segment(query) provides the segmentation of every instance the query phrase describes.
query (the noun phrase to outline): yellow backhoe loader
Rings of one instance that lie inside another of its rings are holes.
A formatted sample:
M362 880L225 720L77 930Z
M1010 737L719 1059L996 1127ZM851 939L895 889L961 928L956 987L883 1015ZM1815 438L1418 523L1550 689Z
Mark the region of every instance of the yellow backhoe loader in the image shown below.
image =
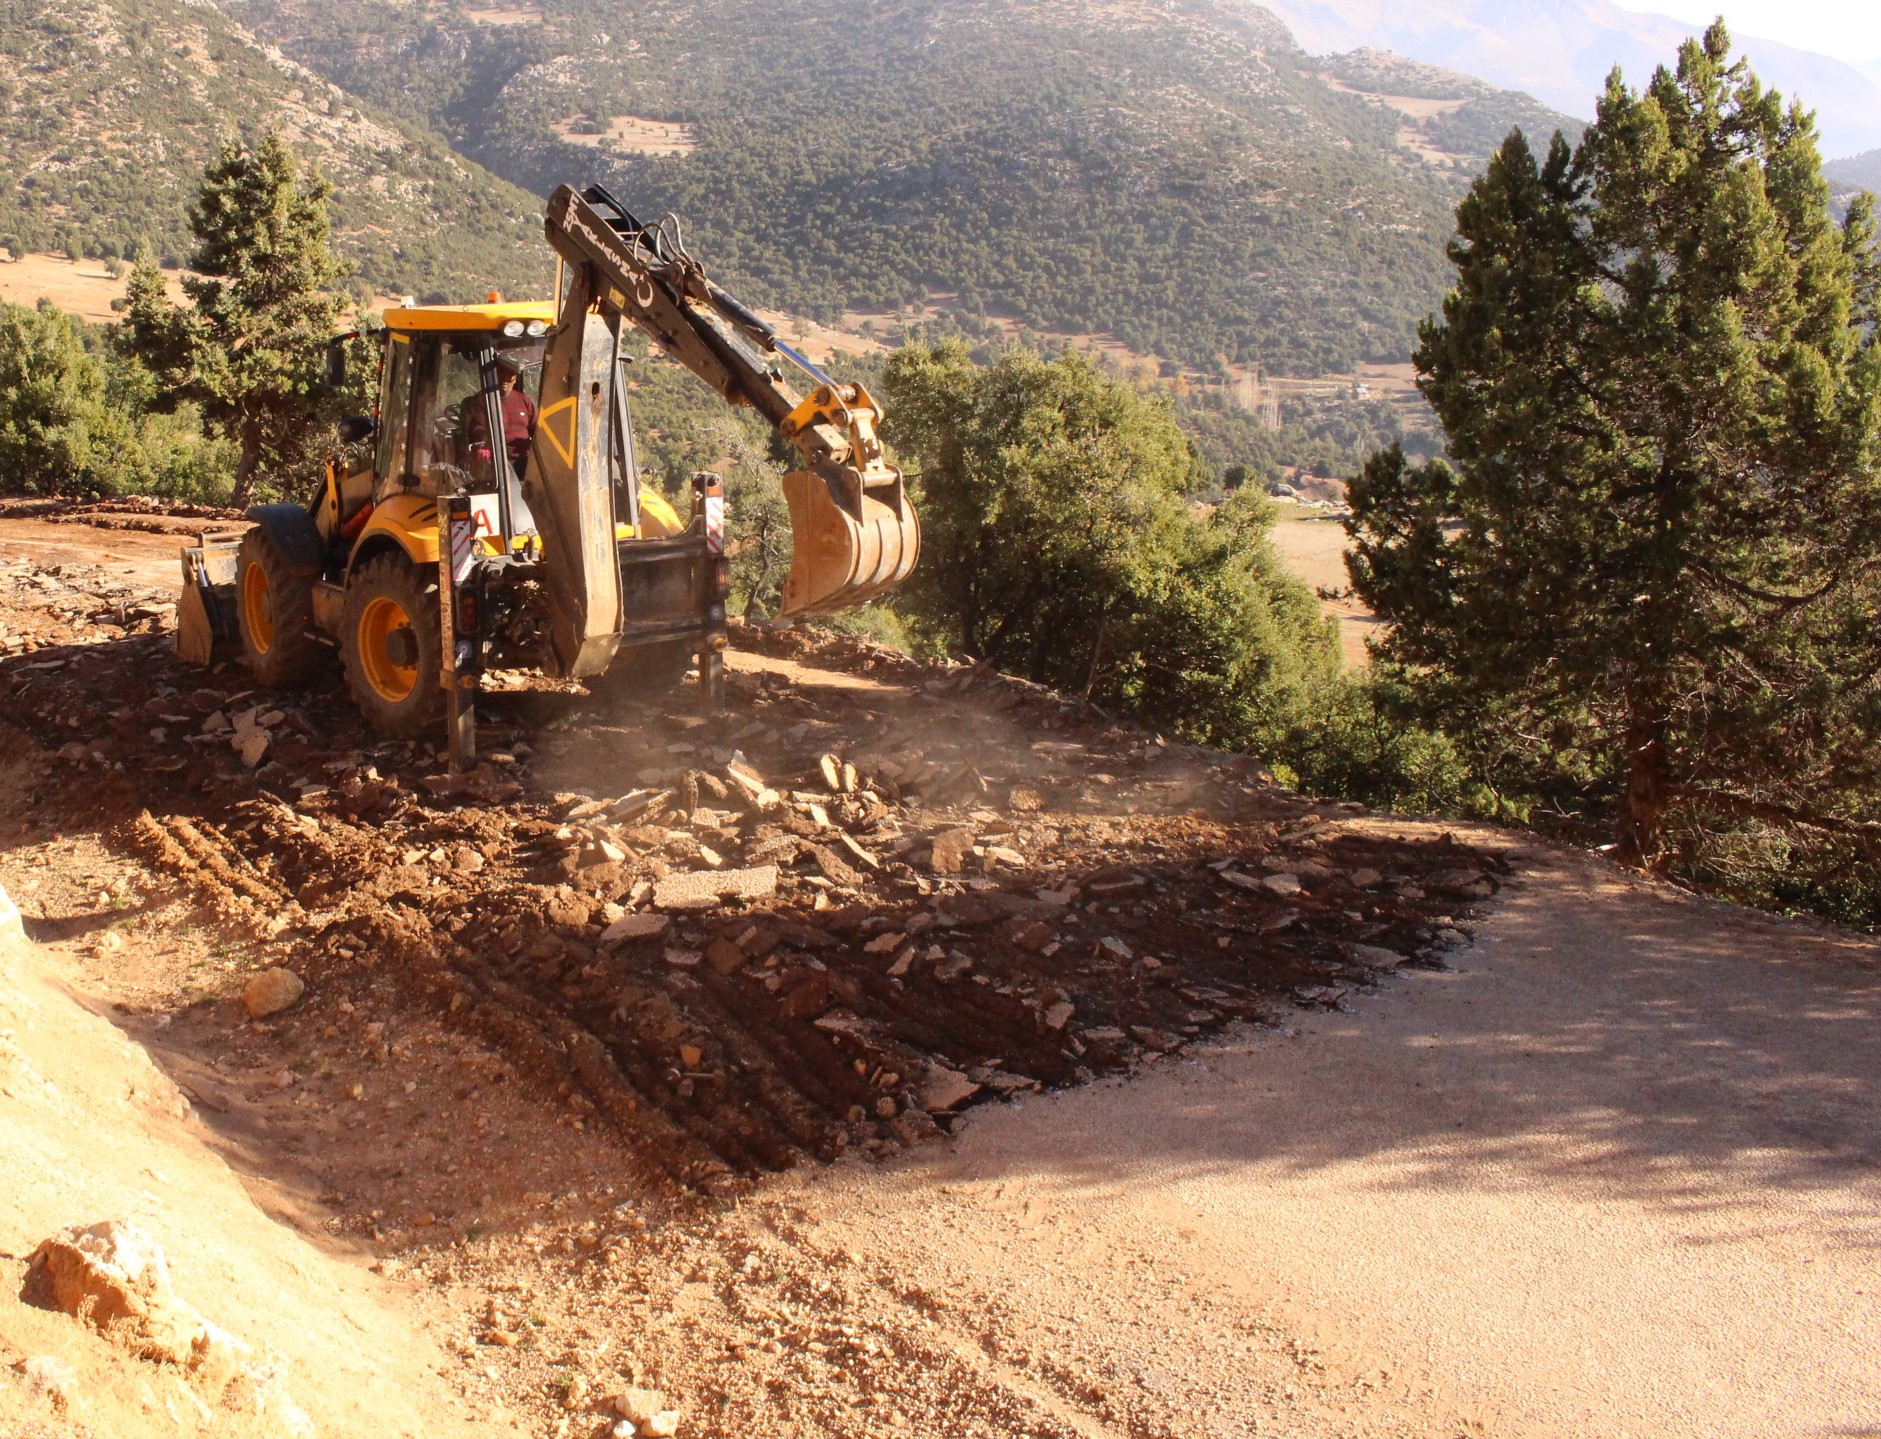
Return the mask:
M337 646L351 697L380 733L414 738L444 720L454 767L474 759L477 678L487 666L539 669L609 695L651 697L677 683L697 657L705 706L721 703L727 571L724 500L715 476L696 476L688 516L640 482L620 346L622 321L635 325L732 404L750 405L798 450L801 465L784 476L795 547L780 614L799 617L854 607L890 590L913 570L919 535L900 472L886 462L877 431L881 410L864 386L834 381L707 276L684 249L675 218L642 225L603 189L560 186L545 209L545 236L561 262L556 301L392 308L384 313L377 414L342 421L341 438L373 448L363 464L329 463L311 503L253 506L245 531L212 533L184 552L177 651L198 664L240 651L260 684L291 687L314 678ZM812 388L801 397L784 382L780 358L808 375ZM344 348L336 341L331 382L342 383Z

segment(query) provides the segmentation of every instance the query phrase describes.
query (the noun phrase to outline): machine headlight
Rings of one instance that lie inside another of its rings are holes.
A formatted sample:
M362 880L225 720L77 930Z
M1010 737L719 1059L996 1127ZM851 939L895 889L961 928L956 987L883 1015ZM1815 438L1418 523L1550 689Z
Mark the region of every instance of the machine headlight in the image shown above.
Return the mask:
M503 324L500 333L507 338L516 338L522 336L525 330L524 322L518 320L511 320Z
M540 338L546 334L548 327L546 322L539 320L528 322L526 329L527 335L532 338Z

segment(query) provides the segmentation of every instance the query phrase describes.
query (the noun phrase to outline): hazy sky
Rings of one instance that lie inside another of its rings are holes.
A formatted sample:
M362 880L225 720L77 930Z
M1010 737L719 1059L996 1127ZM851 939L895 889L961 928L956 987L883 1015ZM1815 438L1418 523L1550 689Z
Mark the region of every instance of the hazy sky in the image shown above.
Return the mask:
M1622 8L1636 12L1659 13L1694 24L1705 24L1722 13L1729 28L1835 57L1859 65L1881 58L1881 4L1876 0L1620 0Z

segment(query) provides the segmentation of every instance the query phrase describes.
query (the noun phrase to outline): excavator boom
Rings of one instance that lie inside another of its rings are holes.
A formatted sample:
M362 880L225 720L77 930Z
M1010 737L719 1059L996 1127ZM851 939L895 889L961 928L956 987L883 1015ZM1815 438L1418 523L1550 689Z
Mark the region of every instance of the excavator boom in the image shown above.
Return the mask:
M711 280L685 250L674 219L644 226L602 188L560 186L545 211L546 240L571 269L561 319L545 373L541 427L556 444L550 417L558 405L602 396L573 336L584 315L600 316L611 335L623 319L633 324L729 402L751 406L798 450L801 464L783 478L793 529L793 555L781 617L826 613L860 605L892 589L912 572L919 549L918 527L900 471L887 463L878 434L880 408L861 384L840 384L785 344L767 323ZM563 455L551 454L537 472L545 539L569 556L579 551L579 535L593 532L583 514L598 505L599 465L555 464ZM601 633L609 622L608 579L591 565L560 580L558 609L582 606L582 621L571 628ZM781 366L768 356L783 356L815 382L803 397L783 382ZM581 434L571 430L571 455Z

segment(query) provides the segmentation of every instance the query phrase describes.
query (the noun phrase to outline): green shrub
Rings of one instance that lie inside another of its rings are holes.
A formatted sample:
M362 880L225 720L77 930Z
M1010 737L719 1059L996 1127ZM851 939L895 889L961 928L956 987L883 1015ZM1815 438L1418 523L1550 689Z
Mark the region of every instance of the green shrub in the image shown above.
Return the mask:
M1260 496L1243 491L1206 516L1188 502L1203 468L1164 404L1069 354L1050 361L1020 350L979 368L960 342L903 348L885 366L889 438L911 473L923 529L922 562L895 602L917 644L978 659L1200 742L1255 749L1274 743L1314 707L1317 694L1339 671L1334 635L1309 591L1284 571L1268 540L1271 510Z
M233 482L234 452L230 443L204 438L199 414L189 406L172 415L149 414L142 406L153 387L142 369L103 350L90 349L83 325L43 301L36 309L0 304L0 493L97 496L125 493L152 494L203 503L225 503Z

